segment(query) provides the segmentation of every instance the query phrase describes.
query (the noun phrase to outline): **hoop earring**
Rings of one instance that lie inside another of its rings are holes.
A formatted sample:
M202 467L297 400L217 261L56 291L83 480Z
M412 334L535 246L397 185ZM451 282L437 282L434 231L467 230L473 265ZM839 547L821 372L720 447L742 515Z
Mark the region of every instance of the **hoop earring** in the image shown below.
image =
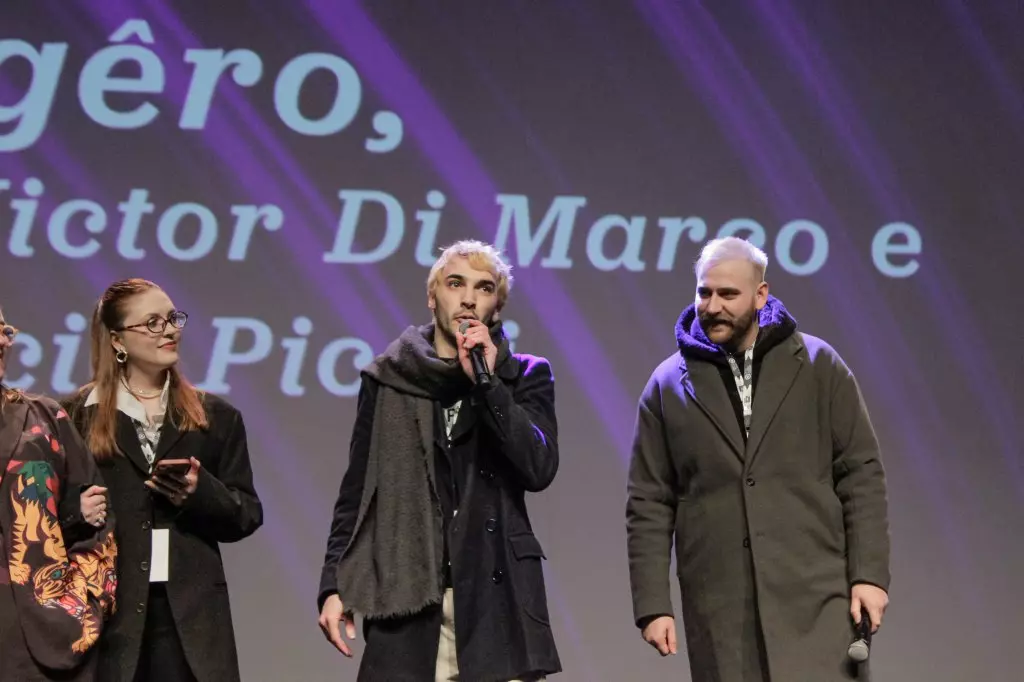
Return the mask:
M117 363L123 365L126 363L128 356L125 350L122 349L117 351L115 355L115 359Z

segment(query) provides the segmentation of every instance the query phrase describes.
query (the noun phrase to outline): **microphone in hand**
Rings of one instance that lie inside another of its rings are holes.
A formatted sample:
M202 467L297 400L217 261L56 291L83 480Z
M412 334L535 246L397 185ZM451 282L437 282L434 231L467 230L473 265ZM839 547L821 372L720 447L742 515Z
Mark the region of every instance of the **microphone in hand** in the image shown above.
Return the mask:
M857 639L850 644L847 652L850 659L857 662L861 662L866 661L869 657L872 632L871 618L866 609L862 609L860 622L857 626Z
M477 345L468 350L476 383L481 386L490 384L491 380L484 354L484 350L481 345ZM471 326L469 321L464 321L460 324L459 331L464 336Z

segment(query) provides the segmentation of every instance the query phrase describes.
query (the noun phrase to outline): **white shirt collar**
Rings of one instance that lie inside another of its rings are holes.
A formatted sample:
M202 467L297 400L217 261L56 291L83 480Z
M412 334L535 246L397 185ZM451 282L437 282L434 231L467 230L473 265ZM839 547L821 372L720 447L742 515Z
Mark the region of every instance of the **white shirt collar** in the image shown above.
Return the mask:
M143 404L133 395L128 391L123 382L119 381L117 399L117 409L128 416L144 424L150 423L150 419ZM170 376L168 372L160 395L159 408L159 414L166 413L169 395ZM97 388L93 388L86 399L85 406L98 404L100 397Z

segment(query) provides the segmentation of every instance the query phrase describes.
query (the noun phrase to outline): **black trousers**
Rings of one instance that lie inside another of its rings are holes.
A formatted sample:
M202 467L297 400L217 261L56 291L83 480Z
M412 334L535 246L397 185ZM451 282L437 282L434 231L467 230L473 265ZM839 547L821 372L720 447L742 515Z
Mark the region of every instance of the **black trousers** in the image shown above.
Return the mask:
M153 582L150 586L148 607L140 657L133 682L196 682L186 658L174 621L164 584Z

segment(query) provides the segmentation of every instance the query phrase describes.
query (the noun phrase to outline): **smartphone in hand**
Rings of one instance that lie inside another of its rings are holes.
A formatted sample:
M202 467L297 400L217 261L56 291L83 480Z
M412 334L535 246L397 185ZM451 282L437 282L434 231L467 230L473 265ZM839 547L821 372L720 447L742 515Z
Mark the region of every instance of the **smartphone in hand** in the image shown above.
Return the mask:
M173 474L183 476L188 472L191 467L191 461L188 459L163 459L154 463L154 473L159 474Z

